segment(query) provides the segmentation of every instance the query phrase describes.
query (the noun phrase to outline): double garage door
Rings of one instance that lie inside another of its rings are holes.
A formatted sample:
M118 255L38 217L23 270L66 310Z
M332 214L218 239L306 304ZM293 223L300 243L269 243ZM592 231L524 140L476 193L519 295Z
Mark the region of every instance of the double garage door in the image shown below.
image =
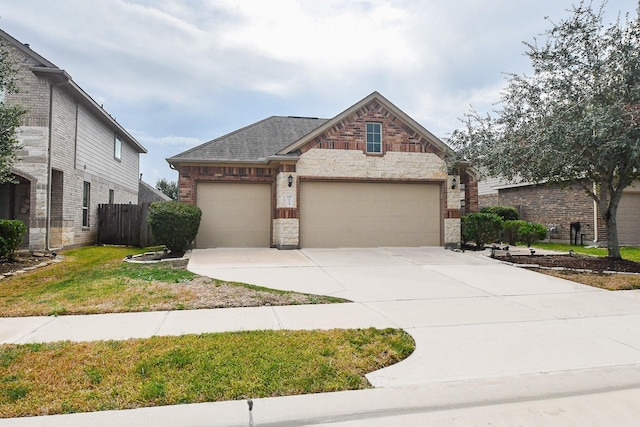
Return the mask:
M320 182L306 181L300 183L299 213L300 219L300 247L441 246L441 211L440 188L438 184L414 183ZM200 229L196 240L197 248L220 247L269 247L271 243L271 184L199 183L197 187L197 204L203 211Z
M369 183L355 182L302 182L300 189L300 247L370 247L393 246L440 246L440 186L432 184Z

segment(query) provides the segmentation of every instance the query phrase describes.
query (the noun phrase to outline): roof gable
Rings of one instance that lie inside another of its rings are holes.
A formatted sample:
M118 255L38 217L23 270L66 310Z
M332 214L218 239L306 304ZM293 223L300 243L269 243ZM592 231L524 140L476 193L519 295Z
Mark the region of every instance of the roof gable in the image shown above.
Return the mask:
M295 142L279 151L277 155L288 155L303 152L315 147L324 148L334 148L332 147L323 147L323 143L327 140L331 140L332 136L341 134L352 123L371 114L390 120L396 127L409 136L413 149L400 149L396 151L411 151L436 153L441 158L453 152L451 148L393 104L377 92L373 93L315 129ZM353 148L351 147L339 147L343 148Z

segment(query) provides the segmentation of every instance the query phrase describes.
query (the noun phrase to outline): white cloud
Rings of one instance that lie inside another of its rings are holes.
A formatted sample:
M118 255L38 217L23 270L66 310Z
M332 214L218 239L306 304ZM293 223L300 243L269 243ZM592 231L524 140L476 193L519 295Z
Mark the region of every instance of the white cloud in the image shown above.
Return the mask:
M544 15L559 21L574 0L458 0L447 2L440 0L214 0L0 0L0 27L70 73L75 81L135 135L151 152L142 159L145 176L171 172L163 159L200 143L273 114L305 115L331 117L376 89L442 139L460 125L457 119L472 105L482 112L490 109L505 81L501 72L527 72L529 67L521 40L529 41L549 27ZM635 11L637 0L609 0L608 11Z

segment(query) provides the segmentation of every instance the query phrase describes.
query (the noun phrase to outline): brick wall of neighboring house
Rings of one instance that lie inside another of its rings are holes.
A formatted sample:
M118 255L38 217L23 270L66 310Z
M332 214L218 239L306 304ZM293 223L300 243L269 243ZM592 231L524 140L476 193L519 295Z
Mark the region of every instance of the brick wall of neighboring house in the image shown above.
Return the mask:
M486 194L478 196L478 209L481 209L486 207L499 205L499 199L498 192L496 192L492 194Z
M46 79L35 76L28 67L38 65L32 58L20 51L11 47L11 51L20 66L18 72L20 91L16 93L6 94L6 102L18 104L27 108L27 113L22 117L17 136L22 146L16 153L20 160L14 165L20 175L27 177L30 181L30 193L31 199L29 204L28 221L29 233L28 240L31 249L42 250L46 249L48 177L48 160L50 85Z
M76 89L63 85L56 85L46 78L35 74L31 67L41 67L40 61L7 42L18 65L20 92L6 95L6 101L24 106L29 110L23 117L17 135L22 147L17 153L19 159L14 166L17 175L23 177L30 187L29 215L29 248L36 251L94 243L97 227L97 203L108 203L110 190L114 190L115 203L137 203L139 156L137 149L124 142L122 149L123 155L121 161L115 163L113 155L114 132L109 124L88 109L78 105ZM90 227L82 227L82 190L84 181L91 182L91 204ZM84 145L89 148L80 165L78 150Z
M570 222L581 222L581 233L585 234L585 243L594 241L594 228L593 201L579 185L564 186L556 185L533 185L499 190L498 205L508 205L517 207L521 213L521 219L542 224L548 227L554 226L557 231L549 235L552 240L564 242L569 242L570 236Z

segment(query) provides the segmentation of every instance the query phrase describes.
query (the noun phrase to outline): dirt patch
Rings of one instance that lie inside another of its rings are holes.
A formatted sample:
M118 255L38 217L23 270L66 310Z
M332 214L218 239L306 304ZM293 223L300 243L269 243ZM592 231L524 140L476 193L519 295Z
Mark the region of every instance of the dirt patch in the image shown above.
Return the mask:
M5 260L0 261L0 276L5 275L10 275L16 272L30 271L41 266L48 265L56 258L51 255L20 254L13 261Z
M627 260L615 260L604 257L598 257L573 254L575 255L516 255L508 256L504 255L496 256L495 259L516 264L533 265L550 268L563 268L575 270L587 270L597 272L611 272L640 273L640 263Z

